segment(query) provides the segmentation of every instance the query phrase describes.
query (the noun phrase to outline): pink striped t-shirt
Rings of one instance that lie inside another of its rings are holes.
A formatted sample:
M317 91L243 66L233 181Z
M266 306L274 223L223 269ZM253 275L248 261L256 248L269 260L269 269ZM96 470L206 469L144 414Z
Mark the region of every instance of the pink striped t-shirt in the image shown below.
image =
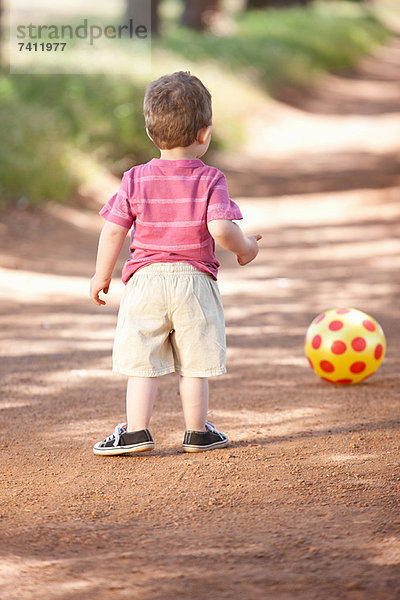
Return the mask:
M210 273L216 280L219 264L215 254L215 243L207 228L207 223L213 220L231 220L242 219L239 207L229 198L225 177L217 168L207 166L199 159L174 160L152 159L148 163L136 166L124 173L119 191L107 203L100 212L106 220L127 228L132 228L130 249L131 257L124 265L122 279L125 284L137 269L156 262L187 262L199 270Z

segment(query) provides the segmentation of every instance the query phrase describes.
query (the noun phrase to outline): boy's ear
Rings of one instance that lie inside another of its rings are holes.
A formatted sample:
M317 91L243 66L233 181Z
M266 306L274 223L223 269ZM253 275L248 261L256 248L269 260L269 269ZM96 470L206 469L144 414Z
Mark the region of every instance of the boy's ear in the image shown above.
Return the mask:
M202 145L206 144L211 136L212 130L212 125L201 128L198 133L196 141Z
M153 143L154 145L154 141L151 136L147 127L146 126L146 131L147 135L149 138Z

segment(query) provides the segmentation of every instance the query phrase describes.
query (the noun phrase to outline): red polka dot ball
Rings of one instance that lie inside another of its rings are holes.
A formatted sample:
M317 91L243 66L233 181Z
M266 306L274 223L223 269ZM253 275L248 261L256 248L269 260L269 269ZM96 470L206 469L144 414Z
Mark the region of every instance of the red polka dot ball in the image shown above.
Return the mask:
M359 310L352 308L338 308L324 311L314 319L308 328L305 339L305 354L313 370L323 379L334 384L356 384L371 376L379 367L384 357L386 349L386 340L382 328L374 318Z

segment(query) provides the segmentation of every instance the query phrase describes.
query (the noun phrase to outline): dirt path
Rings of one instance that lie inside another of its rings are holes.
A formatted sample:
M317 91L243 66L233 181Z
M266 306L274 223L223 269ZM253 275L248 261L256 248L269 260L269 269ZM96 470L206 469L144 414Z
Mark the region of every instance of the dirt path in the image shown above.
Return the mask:
M343 95L349 99L348 110L362 116L362 127L381 140L367 148L346 142L346 129L336 130L337 150L320 141L317 154L311 139L290 143L287 107L280 106L286 147L255 167L228 172L232 194L242 204L248 229L261 229L265 239L258 261L242 270L223 252L220 281L226 312L230 374L212 381L212 419L233 441L228 449L201 455L184 455L181 450L183 426L175 377L163 377L151 428L157 449L149 455L103 459L92 455L91 445L124 419L124 379L110 373L110 355L121 285L116 277L106 309L96 309L86 297L101 220L91 208L68 208L50 205L42 210L24 210L2 214L1 237L1 417L0 596L10 600L75 599L79 598L161 600L193 598L300 600L394 600L400 597L399 323L400 211L400 138L393 139L393 128L400 126L400 49L397 41L382 54L365 62L358 73L340 80L339 88L329 89L331 78L295 110L298 121L325 123L321 136L330 130L332 114L338 128L347 126ZM388 354L379 372L364 385L336 388L319 380L310 370L302 353L303 336L310 321L321 309L350 304L376 316L387 334Z

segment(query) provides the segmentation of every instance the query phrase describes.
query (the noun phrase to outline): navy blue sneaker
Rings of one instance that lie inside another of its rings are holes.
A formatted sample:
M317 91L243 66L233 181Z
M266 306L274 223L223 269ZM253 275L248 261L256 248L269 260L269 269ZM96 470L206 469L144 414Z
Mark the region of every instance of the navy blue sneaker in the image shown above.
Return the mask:
M151 450L154 448L154 443L150 433L147 429L131 432L127 432L127 423L123 423L116 426L114 433L107 437L106 439L95 444L93 448L93 453L100 455L115 455L139 452Z
M218 431L213 424L206 422L205 426L207 431L203 432L188 430L185 433L182 447L184 452L201 452L226 447L229 442L228 437L224 434Z

